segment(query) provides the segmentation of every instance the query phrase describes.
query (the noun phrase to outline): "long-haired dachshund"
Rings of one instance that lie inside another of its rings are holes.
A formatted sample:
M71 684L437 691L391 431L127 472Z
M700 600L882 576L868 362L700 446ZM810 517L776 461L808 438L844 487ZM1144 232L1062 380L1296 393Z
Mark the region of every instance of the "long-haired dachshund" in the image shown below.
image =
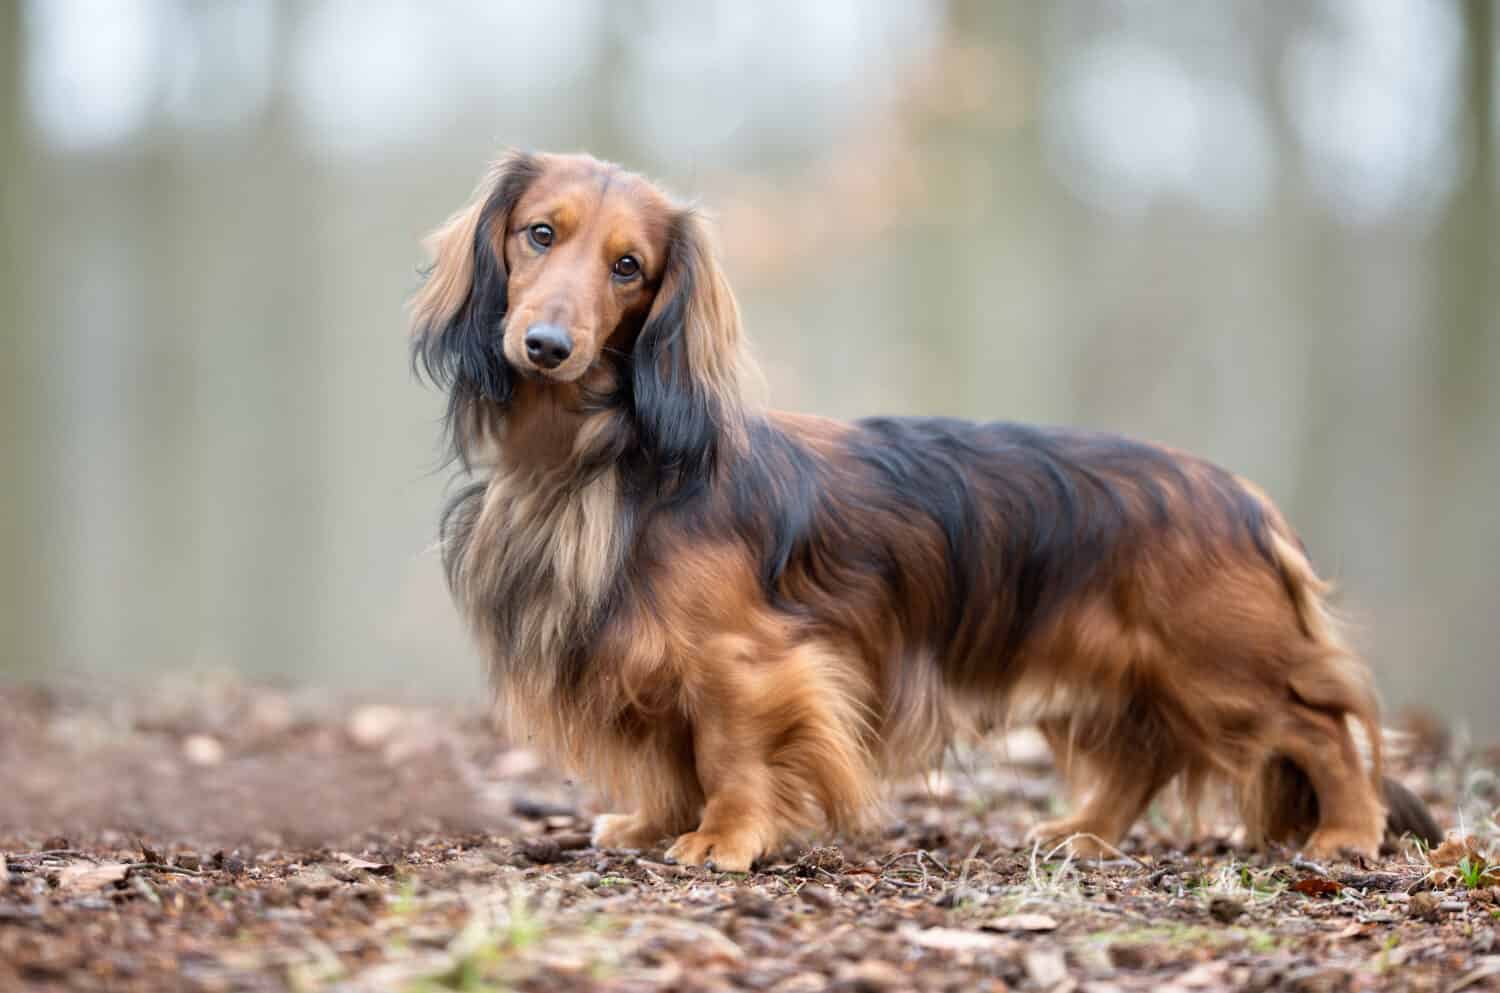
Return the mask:
M1222 469L1163 447L1079 431L942 419L876 419L847 423L756 409L749 401L738 308L699 218L638 176L586 156L511 154L494 166L470 203L432 237L435 264L413 303L414 361L450 395L446 419L456 457L485 471L448 505L440 532L448 581L486 659L504 717L631 809L596 822L598 845L639 849L672 837L668 858L739 872L793 834L866 824L882 777L929 768L955 740L1010 723L1039 723L1080 805L1034 833L1087 851L1109 850L1166 784L1230 783L1251 839L1303 842L1311 853L1376 852L1386 828L1437 835L1421 802L1381 775L1378 707L1368 670L1339 640L1320 581L1288 525L1262 491ZM1350 723L1368 732L1374 767L1365 768Z

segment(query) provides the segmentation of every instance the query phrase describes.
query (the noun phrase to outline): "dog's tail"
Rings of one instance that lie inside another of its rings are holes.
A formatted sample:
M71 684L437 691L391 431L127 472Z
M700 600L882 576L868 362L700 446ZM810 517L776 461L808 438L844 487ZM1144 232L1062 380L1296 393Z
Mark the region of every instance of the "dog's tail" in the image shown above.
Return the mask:
M1414 837L1430 847L1438 845L1444 840L1444 834L1427 805L1409 789L1394 779L1384 778L1382 782L1382 798L1387 811L1386 830L1388 836L1398 838L1407 835Z
M1266 765L1241 802L1247 825L1261 838L1268 840L1305 839L1317 826L1319 809L1317 799L1310 780L1302 769L1287 759L1276 759ZM1400 782L1387 776L1380 779L1380 796L1386 812L1385 827L1386 838L1394 840L1410 835L1430 847L1443 842L1444 834L1426 803Z

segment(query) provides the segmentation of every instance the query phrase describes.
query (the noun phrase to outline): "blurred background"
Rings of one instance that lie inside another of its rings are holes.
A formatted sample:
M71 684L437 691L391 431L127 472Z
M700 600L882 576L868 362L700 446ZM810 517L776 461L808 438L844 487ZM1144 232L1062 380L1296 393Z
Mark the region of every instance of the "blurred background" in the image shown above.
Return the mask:
M504 145L595 152L647 173L711 208L775 404L828 414L935 413L1073 424L1136 434L1200 453L1259 481L1289 512L1322 569L1338 581L1389 703L1427 706L1491 739L1500 692L1500 316L1496 143L1496 18L1491 3L1435 0L931 2L653 0L387 3L358 0L9 0L0 4L0 303L4 488L0 511L0 680L118 679L214 669L262 679L443 697L476 696L483 685L430 551L448 473L437 470L439 396L410 377L402 311L424 259L418 240L466 199L488 160Z

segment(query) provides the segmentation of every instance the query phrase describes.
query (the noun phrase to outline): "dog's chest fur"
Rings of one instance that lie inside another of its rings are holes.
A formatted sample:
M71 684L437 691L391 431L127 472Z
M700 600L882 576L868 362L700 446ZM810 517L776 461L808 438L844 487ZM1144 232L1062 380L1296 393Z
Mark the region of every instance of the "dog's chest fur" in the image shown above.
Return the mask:
M572 652L595 631L598 617L621 556L622 541L616 513L616 476L610 471L583 482L567 468L541 472L500 465L486 488L470 497L476 505L458 510L461 518L447 537L444 553L454 591L465 617L479 635L493 679L499 684L525 683L528 690L546 693Z

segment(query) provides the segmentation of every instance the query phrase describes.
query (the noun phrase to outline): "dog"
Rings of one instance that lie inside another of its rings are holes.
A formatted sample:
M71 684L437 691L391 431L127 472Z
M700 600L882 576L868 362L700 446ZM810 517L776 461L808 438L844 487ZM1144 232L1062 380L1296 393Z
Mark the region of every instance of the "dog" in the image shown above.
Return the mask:
M1375 854L1387 829L1437 837L1422 802L1381 774L1379 707L1369 671L1345 646L1307 554L1273 503L1251 483L1196 457L1151 444L1086 431L934 418L877 418L850 423L766 410L753 401L739 311L702 219L640 176L588 156L510 153L494 164L470 202L429 239L434 261L411 305L413 364L449 396L445 422L452 453L471 474L443 513L440 540L448 582L487 663L501 718L627 807L594 823L598 846L641 850L669 840L667 860L738 872L795 838L868 828L885 779L931 768L953 743L1011 724L1039 724L1078 803L1071 815L1036 827L1032 836L1088 854L1112 850L1162 788L1178 780L1196 795L1209 783L1229 784L1250 841L1301 844L1312 855ZM1368 734L1371 763L1362 760L1350 726Z

